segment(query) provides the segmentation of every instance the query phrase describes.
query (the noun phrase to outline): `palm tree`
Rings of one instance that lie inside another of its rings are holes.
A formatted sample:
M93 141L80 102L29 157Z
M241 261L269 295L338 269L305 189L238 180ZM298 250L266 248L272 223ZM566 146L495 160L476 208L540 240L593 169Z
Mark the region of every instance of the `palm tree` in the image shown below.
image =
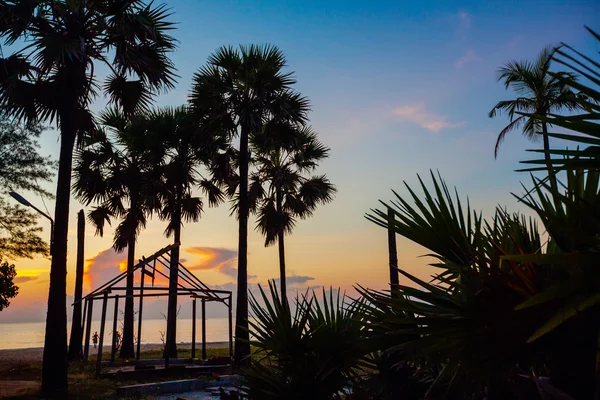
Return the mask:
M252 148L256 154L254 162L258 170L251 175L250 201L251 207L258 215L257 228L265 237L265 246L269 246L277 242L279 249L281 299L287 301L286 289L285 254L284 236L291 233L298 218L309 218L318 205L332 201L336 190L325 175L306 177L302 174L314 171L320 162L328 157L330 149L319 142L317 135L309 126L301 127L291 126L275 121L266 124L265 129L251 138Z
M11 115L23 120L55 122L61 135L55 215L54 239L43 362L42 391L48 397L65 398L67 393L66 271L68 220L73 149L76 139L94 131L94 119L88 108L100 85L94 67L97 62L105 64L112 72L105 81L104 90L111 102L118 105L128 114L147 106L156 90L173 87L175 77L173 65L166 54L175 48L175 40L167 33L174 27L167 21L170 14L164 5L154 7L141 1L67 1L42 0L33 2L12 1L0 3L0 35L8 45L24 43L20 50L6 58L2 57L0 72L0 106Z
M109 140L104 130L99 130L85 148L78 153L74 170L75 179L73 189L76 196L86 205L93 203L99 204L89 214L89 219L96 228L96 233L102 237L106 221L110 224L111 219L121 220L114 233L113 248L119 253L127 248L127 297L125 303L123 338L120 354L121 359L134 357L134 325L133 268L135 264L135 245L140 231L146 226L147 218L158 208L159 200L154 189L154 182L160 178L159 172L156 167L158 161L152 158L153 154L149 151L147 129L147 118L139 116L130 121L122 114L113 109L103 113L100 118L100 123L112 133L113 139Z
M509 62L503 67L499 69L499 81L503 81L507 90L510 86L520 96L515 99L499 101L489 113L489 117L493 118L499 113L504 112L508 114L510 122L499 134L495 145L494 156L497 157L500 145L508 132L517 129L522 129L522 133L531 140L536 140L542 135L545 158L551 185L556 189L556 180L549 150L548 123L533 116L526 116L521 113L529 113L544 117L551 113L555 114L565 109L570 111L581 108L577 98L561 78L568 77L574 78L573 74L567 73L551 74L550 69L553 55L557 49L546 47L539 54L537 60L533 63L529 61Z
M247 259L247 243L249 204L248 199L249 153L248 144L250 135L260 130L263 124L272 115L277 115L293 123L305 123L309 106L307 100L291 89L295 81L290 73L282 71L286 64L286 57L277 47L268 45L262 46L240 46L238 50L231 47L222 47L209 57L207 64L194 75L190 104L194 112L205 119L205 128L230 137L239 136L239 186L238 191L239 211L238 276L237 285L235 362L239 364L246 361L250 353L248 325Z
M149 123L148 134L154 138L150 142L160 144L153 149L157 160L160 159L161 178L156 182L154 187L160 199L161 203L159 215L161 219L169 221L165 233L168 237L172 236L175 243L181 243L181 229L184 221L197 222L203 210L202 198L194 196L194 191L198 186L206 195L210 206L216 206L224 200L224 195L214 181L203 176L199 168L203 166L210 167L214 154L226 144L222 137L215 136L209 131L203 129L185 107L153 110L148 116ZM170 290L168 305L165 356L177 357L176 341L177 289L179 262L179 245L171 251L169 286Z

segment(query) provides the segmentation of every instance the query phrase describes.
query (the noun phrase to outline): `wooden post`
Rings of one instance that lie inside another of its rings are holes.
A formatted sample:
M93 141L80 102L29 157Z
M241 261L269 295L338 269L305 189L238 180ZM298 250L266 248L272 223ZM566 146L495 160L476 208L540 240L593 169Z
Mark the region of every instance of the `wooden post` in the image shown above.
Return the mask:
M106 313L108 298L108 290L104 292L103 304L102 306L101 323L100 334L98 348L98 354L96 362L96 377L100 376L102 357L103 343L105 327L106 317Z
M72 361L82 359L82 346L83 332L81 327L82 317L82 302L81 304L84 268L84 247L85 225L85 219L83 210L80 210L78 214L77 237L76 282L75 280L74 301L72 322L68 354L68 359Z
M391 295L396 298L398 295L399 275L397 269L398 265L397 254L396 239L396 235L391 222L395 217L394 212L391 207L388 207L388 245L389 259L390 281Z
M93 298L89 298L89 299L85 301L88 303L87 310L88 308L87 321L86 332L84 348L84 360L88 360L89 353L89 349L91 330L91 326L93 310Z
M196 335L196 298L194 298L192 304L192 343L191 358L194 359L195 357Z
M228 308L229 329L229 349L230 357L233 361L233 336L232 309L232 298L231 293L229 297Z
M143 292L145 272L145 263L141 269L141 276L140 291L139 304L138 321L137 344L137 352L136 359L139 360L141 355L141 336L142 322L143 300Z
M117 332L118 314L119 296L118 293L115 297L115 303L113 321L113 333L112 337L111 356L111 362L114 362L117 349Z
M84 333L87 319L87 313L88 303L87 298L84 303L83 310L83 315L81 323L82 343L82 347L83 349L83 345Z
M201 330L202 342L202 359L205 360L207 359L206 350L206 315L205 302L206 304L205 298L202 298L201 302L202 320Z

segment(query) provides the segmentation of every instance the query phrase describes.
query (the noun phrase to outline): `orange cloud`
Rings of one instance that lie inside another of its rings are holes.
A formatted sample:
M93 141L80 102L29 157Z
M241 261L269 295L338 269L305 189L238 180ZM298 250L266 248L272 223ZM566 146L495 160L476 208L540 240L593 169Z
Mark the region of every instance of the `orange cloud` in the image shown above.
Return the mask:
M187 268L191 270L208 270L215 269L224 274L231 276L237 276L237 269L235 265L237 258L237 251L229 249L212 247L189 247L185 251L196 259L194 264Z
M95 256L89 259L85 260L84 271L84 288L90 291L100 286L109 280L115 277L126 269L126 252L119 253L115 252L113 248L110 248L100 252Z
M48 274L48 269L20 269L17 271L17 275L14 280L15 283L20 284L36 280L43 274Z

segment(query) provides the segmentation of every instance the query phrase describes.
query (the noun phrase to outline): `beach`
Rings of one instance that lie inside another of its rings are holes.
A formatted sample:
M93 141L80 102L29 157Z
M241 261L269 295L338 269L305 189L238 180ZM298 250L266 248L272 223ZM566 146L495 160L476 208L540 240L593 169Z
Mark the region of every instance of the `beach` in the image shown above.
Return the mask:
M5 372L21 364L28 364L42 361L43 353L43 348L39 347L37 348L15 349L10 349L0 350L0 375ZM147 344L141 344L141 352L163 349L163 344L159 343L149 343ZM207 342L207 348L227 348L230 344L227 342ZM187 349L191 348L191 344L189 342L184 344L179 344L177 349ZM90 346L90 355L95 354L93 346ZM200 343L197 343L197 349L200 349ZM110 351L110 346L104 350L106 351Z
M38 390L41 382L41 365L43 354L43 347L35 347L37 348L9 349L0 350L0 398L15 396L34 392ZM141 352L163 349L163 343L148 343L141 345ZM207 348L212 349L227 348L230 343L222 341L223 342L207 342ZM183 343L178 345L178 349L187 349L191 348L191 343ZM93 346L90 349L90 355L94 355ZM198 352L201 345L199 342L196 347ZM109 347L104 351L111 351Z

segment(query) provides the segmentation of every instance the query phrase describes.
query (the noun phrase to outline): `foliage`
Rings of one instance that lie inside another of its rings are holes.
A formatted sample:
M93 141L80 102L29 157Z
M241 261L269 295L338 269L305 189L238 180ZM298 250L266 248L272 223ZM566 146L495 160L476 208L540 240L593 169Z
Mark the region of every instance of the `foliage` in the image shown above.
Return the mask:
M565 84L565 79L576 81L576 75L563 72L551 73L550 70L555 49L548 47L542 50L534 63L528 61L510 62L499 70L499 80L504 81L507 90L511 86L519 96L516 100L499 101L489 113L489 117L494 117L499 113L504 112L510 117L510 123L499 133L493 154L497 157L500 145L508 132L517 129L522 129L523 134L529 139L534 140L538 139L540 134L543 130L543 120L537 117L559 112L563 110L573 111L581 108L579 101L569 86ZM522 113L531 113L526 116Z
M174 86L174 67L167 54L175 48L175 41L169 34L173 27L168 9L164 5L156 6L139 0L127 1L65 1L42 0L38 1L4 1L0 3L0 37L10 46L17 44L15 53L1 59L0 80L0 106L9 116L32 123L46 121L53 123L60 129L61 138L56 197L53 254L51 267L43 369L43 392L46 397L67 398L67 352L61 351L66 345L66 260L73 149L77 139L81 143L96 132L95 118L89 109L101 86L109 102L129 116L147 107L156 93ZM95 67L101 63L111 71L103 82L98 78Z
M251 137L251 144L255 154L252 160L257 169L250 176L250 206L258 215L257 230L265 236L265 247L274 244L279 233L291 233L298 218L307 218L311 216L318 205L332 201L336 190L325 175L306 177L302 175L314 171L320 162L328 157L330 149L319 141L316 133L309 126L299 127L279 123L275 121L269 121L262 130Z
M249 322L255 339L251 342L258 349L256 354L257 358L245 372L245 394L254 399L333 399L358 376L361 366L367 366L366 353L360 342L363 325L358 314L359 306L353 303L345 303L348 299L330 289L328 293L324 291L321 299L313 293L297 298L294 307L280 297L274 283L270 283L270 297L260 288L261 296L260 300L252 296L250 301L254 319ZM259 303L264 302L264 307Z
M189 101L192 111L197 119L203 121L203 127L216 136L222 136L229 140L239 136L239 149L226 151L221 156L221 161L216 164L223 166L225 171L216 175L223 180L222 184L228 184L231 177L229 165L236 165L239 171L238 199L238 273L237 286L235 362L245 362L251 353L247 343L248 333L247 327L248 307L247 282L247 238L249 209L248 184L250 160L249 145L249 135L261 130L266 121L275 116L291 123L302 124L306 123L309 107L308 100L298 94L292 87L296 82L291 73L284 72L286 61L285 55L276 47L268 45L262 46L241 46L237 49L231 47L221 47L208 59L208 63L195 74ZM229 156L233 156L238 159L230 163ZM230 193L233 198L236 193Z
M14 279L16 276L16 271L14 265L2 260L0 256L0 311L6 308L10 305L9 299L14 298L18 293L18 287L14 283Z
M10 190L19 190L34 191L49 198L53 197L52 193L45 190L39 185L40 181L47 182L51 180L56 164L50 157L43 157L38 153L39 145L37 140L44 129L38 125L23 125L5 116L0 118L0 186Z
M490 223L471 210L470 205L463 206L457 194L454 200L443 181L432 174L433 191L429 190L420 179L424 201L407 185L414 207L396 193L396 200L379 210L374 210L366 217L386 229L390 223L394 231L432 251L433 265L441 270L432 283L427 283L404 271L399 272L421 289L400 284L401 298L395 299L380 291L358 289L370 303L365 309L366 317L372 324L372 340L382 343L385 354L414 363L432 374L431 392L441 386L446 390L477 391L487 387L498 387L517 378L521 368L540 368L544 360L537 357L537 343L529 345L527 341L552 310L537 307L515 310L518 305L534 296L553 282L549 278L549 266L542 263L508 261L503 258L508 254L534 254L543 252L541 239L534 222L517 214L512 215L499 208ZM388 218L388 205L394 209L393 220Z
M39 186L39 182L50 181L56 164L48 157L43 157L38 153L39 145L37 139L43 130L38 124L30 126L21 124L3 115L0 121L0 186L10 190L20 190L33 191L50 198L54 196ZM48 255L48 245L37 235L42 230L36 226L37 214L29 211L20 206L13 206L3 198L0 197L0 257L13 259L20 258L32 258L34 254Z
M93 203L99 204L88 215L90 221L96 228L96 233L103 236L106 222L110 224L111 219L119 219L120 223L115 230L113 246L118 251L122 251L127 247L132 237L136 238L147 222L147 217L160 206L154 187L155 180L160 178L155 162L147 146L148 136L146 132L150 121L142 115L130 121L116 109L109 109L99 116L103 128L98 130L93 140L86 141L87 146L77 153L74 171L75 178L73 188L75 195L86 205Z
M167 21L170 14L164 5L156 7L146 5L141 1L113 2L68 2L39 1L30 3L12 2L3 2L0 8L0 33L6 44L11 45L20 40L24 40L24 49L2 60L0 103L10 115L31 121L41 119L54 121L66 118L65 111L73 111L77 131L91 133L94 121L88 107L97 94L99 84L94 68L94 62L100 62L107 66L111 72L103 84L104 91L112 103L117 104L128 114L148 105L152 96L157 90L172 87L174 82L173 66L166 54L175 48L175 41L168 33L173 24ZM57 101L57 94L65 99L70 95L76 95L75 103L65 110L62 101ZM139 80L128 80L135 76Z
M156 191L161 201L159 212L160 218L169 222L165 231L166 236L171 236L182 225L183 221L197 222L203 210L203 202L201 198L193 195L194 190L198 188L207 196L209 206L216 206L224 200L224 195L214 180L206 177L202 174L201 167L210 172L214 155L226 145L224 139L205 130L197 122L190 113L187 107L155 109L148 113L146 117L149 123L147 131L152 148L154 162L160 165L160 179L154 182Z
M86 147L77 152L74 172L75 177L73 188L76 196L86 205L93 203L97 204L88 215L90 221L96 228L96 233L102 236L106 222L110 224L112 219L120 221L114 232L113 248L120 253L127 248L127 267L130 271L135 263L135 245L139 234L146 225L148 218L159 208L160 200L155 189L155 183L161 176L149 142L149 136L146 132L151 122L142 114L130 119L116 109L109 109L100 115L102 125L93 138L86 141ZM127 286L128 296L125 302L125 316L121 357L131 357L133 353L134 320L133 303L133 274L127 276Z
M582 76L586 80L577 80L568 75L549 73L566 86L578 91L581 95L578 100L581 106L581 113L562 115L555 113L551 113L545 116L536 115L535 117L546 121L551 124L571 131L567 133L548 133L548 136L566 141L576 147L569 149L551 149L549 153L560 157L552 159L553 168L560 169L568 167L590 170L596 170L600 168L600 123L598 123L600 110L600 62L583 54L569 45L564 44L561 48L557 50L553 58L555 62ZM596 41L600 44L600 35L591 29L585 27ZM540 160L527 160L522 163L537 165L545 163ZM535 167L525 170L530 171L546 170L545 168ZM541 150L529 150L538 154ZM525 114L525 116L532 116L532 114Z
M40 238L38 234L42 231L42 228L36 226L38 215L19 206L10 204L0 196L0 258L18 259L19 258L33 258L33 254L48 255L48 244Z

